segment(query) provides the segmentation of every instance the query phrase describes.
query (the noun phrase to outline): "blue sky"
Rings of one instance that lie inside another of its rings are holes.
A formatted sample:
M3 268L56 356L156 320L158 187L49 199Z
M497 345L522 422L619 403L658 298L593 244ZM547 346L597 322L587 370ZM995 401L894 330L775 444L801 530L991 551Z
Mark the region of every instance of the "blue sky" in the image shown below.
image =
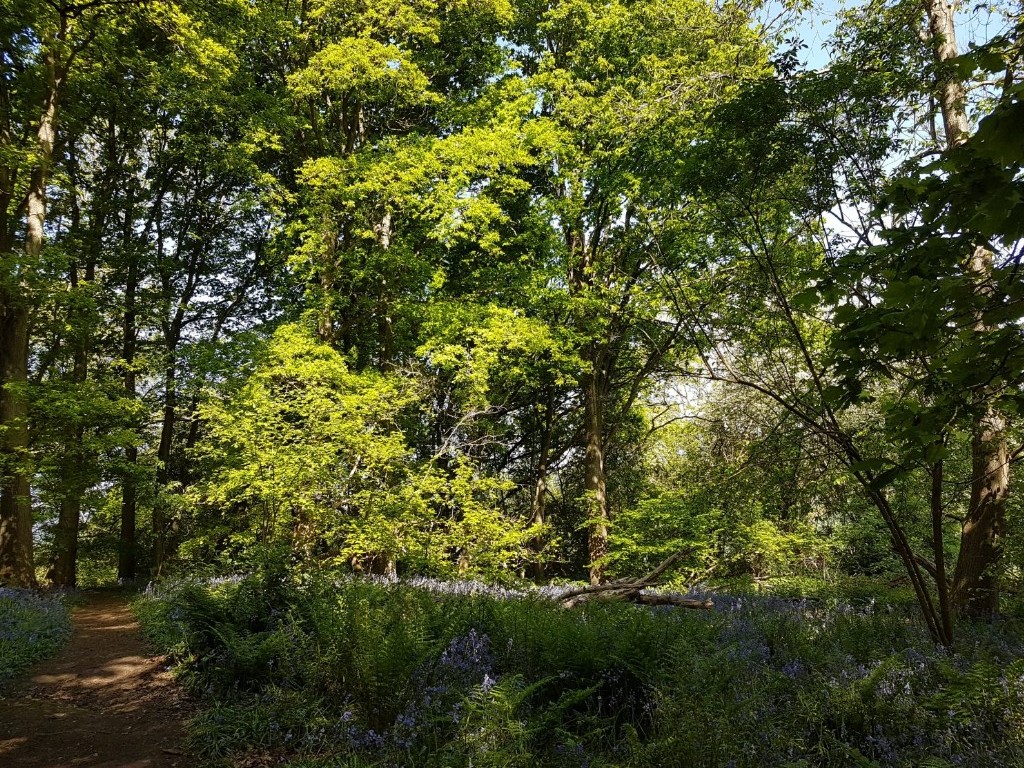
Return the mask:
M864 0L816 0L812 9L805 12L796 26L795 32L808 46L802 53L802 59L807 65L816 69L825 66L828 62L827 43L834 28L837 13L844 9L855 8L862 4ZM962 53L969 49L971 43L981 43L989 40L1003 31L1006 24L1005 16L1000 12L998 2L991 4L959 2L956 16L958 47ZM1005 4L1012 13L1013 1Z
M801 57L808 66L817 69L824 66L828 63L827 43L835 25L836 14L844 7L851 5L840 0L823 0L814 4L814 8L804 13L797 27L796 33L808 47L801 53Z

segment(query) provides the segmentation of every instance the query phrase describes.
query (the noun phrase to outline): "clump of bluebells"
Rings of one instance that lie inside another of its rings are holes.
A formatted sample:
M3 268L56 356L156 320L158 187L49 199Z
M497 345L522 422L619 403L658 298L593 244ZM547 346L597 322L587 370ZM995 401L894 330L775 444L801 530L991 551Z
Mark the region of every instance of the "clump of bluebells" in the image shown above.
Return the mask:
M931 643L911 610L892 606L770 597L710 595L716 606L708 612L599 602L569 611L537 591L421 580L410 583L358 579L293 581L283 572L215 582L172 585L142 601L143 621L175 656L181 677L209 703L192 728L195 747L209 757L259 751L296 766L736 766L1024 766L1024 639L1013 623L961 627L958 649L949 652Z
M42 594L29 590L6 588L0 587L0 687L7 685L20 672L33 663L52 654L62 647L70 636L71 626L69 614L63 599L59 596Z

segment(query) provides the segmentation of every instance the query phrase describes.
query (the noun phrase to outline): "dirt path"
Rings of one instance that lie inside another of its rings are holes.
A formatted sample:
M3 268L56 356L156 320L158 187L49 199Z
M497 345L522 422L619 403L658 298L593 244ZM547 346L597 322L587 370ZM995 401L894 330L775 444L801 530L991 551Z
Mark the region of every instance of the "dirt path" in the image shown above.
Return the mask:
M74 633L68 645L59 655L38 665L26 680L0 700L0 766L6 768L185 768L195 763L181 753L182 719L187 713L187 702L163 666L163 659L151 657L124 595L87 592L85 604L73 610Z

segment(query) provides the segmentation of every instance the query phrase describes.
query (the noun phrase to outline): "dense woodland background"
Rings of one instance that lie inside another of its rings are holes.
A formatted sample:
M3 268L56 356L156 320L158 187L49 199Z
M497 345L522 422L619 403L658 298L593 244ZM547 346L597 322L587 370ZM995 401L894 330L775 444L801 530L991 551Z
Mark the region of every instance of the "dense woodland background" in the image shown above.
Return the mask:
M682 551L676 584L861 578L864 590L911 589L933 638L951 644L957 615L991 616L1018 589L1024 565L1019 496L1009 494L1024 448L1017 414L1023 404L1024 94L1020 5L951 8L942 1L864 3L841 13L826 48L828 66L810 67L796 35L815 15L801 6L695 0L301 0L78 0L2 0L0 7L0 437L0 583L15 586L146 580L171 572L234 573L274 560L301 569L473 577L502 582L614 578L642 573Z

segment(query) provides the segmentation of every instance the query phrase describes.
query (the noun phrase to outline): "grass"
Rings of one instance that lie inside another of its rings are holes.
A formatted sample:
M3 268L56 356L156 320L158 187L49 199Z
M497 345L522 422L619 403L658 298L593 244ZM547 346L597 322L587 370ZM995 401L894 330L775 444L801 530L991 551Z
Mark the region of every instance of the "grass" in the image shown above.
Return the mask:
M906 607L757 596L716 597L716 610L646 609L624 604L598 604L568 611L541 596L427 581L407 585L321 578L300 583L282 571L249 578L175 584L141 600L136 607L149 636L174 657L181 680L206 703L190 729L192 745L204 758L223 760L254 753L302 768L394 766L425 768L656 766L1003 766L1024 765L1024 641L1016 623L962 627L956 653L935 647Z
M32 664L53 654L65 644L71 633L71 622L64 600L56 596L40 594L30 590L0 588L0 689L7 687L16 676Z

